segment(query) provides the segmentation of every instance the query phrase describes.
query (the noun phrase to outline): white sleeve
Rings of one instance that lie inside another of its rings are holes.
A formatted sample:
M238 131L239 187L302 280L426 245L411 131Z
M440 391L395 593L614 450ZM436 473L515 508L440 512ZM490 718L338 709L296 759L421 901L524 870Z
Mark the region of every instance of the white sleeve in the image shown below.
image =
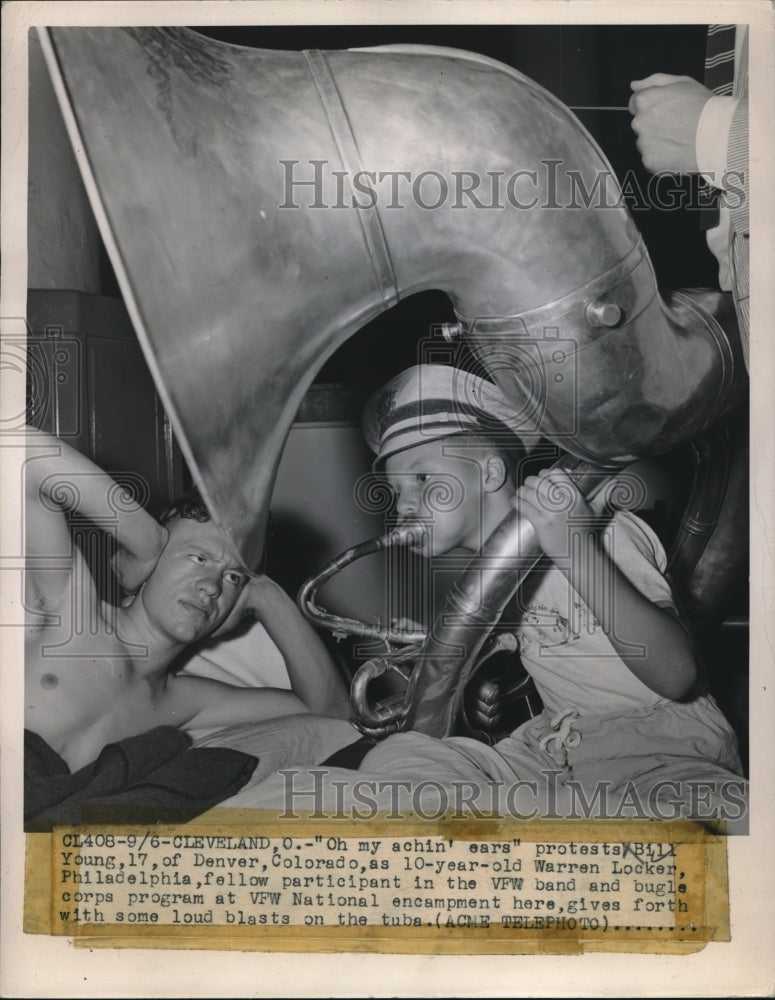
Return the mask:
M725 175L728 169L728 151L730 131L735 112L740 102L736 97L714 95L706 102L698 123L696 135L696 155L699 172L704 176L707 182L717 189L725 189Z
M676 609L675 600L665 574L667 563L667 557L661 542L651 528L631 513L618 510L605 529L603 535L604 548L615 564L628 580L642 595L655 604Z

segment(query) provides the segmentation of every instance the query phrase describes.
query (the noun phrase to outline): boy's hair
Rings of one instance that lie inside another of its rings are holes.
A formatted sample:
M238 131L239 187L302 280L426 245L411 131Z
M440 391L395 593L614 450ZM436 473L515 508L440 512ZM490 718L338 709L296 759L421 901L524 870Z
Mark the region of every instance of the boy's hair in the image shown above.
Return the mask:
M182 519L190 519L199 522L209 522L212 518L210 512L205 504L197 487L193 485L187 491L177 498L161 512L158 518L159 524L164 525Z
M517 486L521 462L526 454L525 449L516 437L512 435L504 435L502 439L496 439L479 432L465 432L461 434L449 435L443 439L444 443L457 444L464 450L469 447L473 450L485 450L495 453L503 461L506 468L508 478L512 485Z

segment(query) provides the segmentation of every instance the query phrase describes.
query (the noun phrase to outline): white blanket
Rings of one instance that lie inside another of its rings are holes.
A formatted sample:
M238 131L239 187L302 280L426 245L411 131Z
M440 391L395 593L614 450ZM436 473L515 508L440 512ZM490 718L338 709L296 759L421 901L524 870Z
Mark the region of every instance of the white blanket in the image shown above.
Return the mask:
M319 764L337 751L359 739L361 734L347 721L308 714L299 714L256 723L248 723L194 734L194 747L227 747L257 756L259 763L249 782L241 791L247 791L279 769L297 765L301 767ZM230 807L235 803L227 799L220 806Z

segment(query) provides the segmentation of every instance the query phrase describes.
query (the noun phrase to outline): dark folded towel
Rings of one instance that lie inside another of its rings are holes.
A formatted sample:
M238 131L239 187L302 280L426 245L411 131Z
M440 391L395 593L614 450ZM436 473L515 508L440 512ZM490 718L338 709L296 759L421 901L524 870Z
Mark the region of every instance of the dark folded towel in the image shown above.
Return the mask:
M346 768L357 770L368 752L377 745L377 739L363 735L359 740L342 748L331 755L322 764L328 766Z
M259 762L255 756L224 748L192 748L189 735L171 726L162 726L106 746L95 761L73 773L62 759L38 734L25 730L25 829L30 832L50 830L53 824L137 822L185 822L236 793L249 779Z

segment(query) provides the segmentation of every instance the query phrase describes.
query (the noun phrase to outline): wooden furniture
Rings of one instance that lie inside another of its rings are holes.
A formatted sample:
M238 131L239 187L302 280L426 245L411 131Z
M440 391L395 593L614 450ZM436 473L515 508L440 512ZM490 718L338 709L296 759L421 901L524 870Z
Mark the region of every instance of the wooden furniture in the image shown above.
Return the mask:
M33 289L28 292L28 423L58 435L135 493L136 498L153 512L158 512L189 485L189 475L124 305L120 300L74 291Z

